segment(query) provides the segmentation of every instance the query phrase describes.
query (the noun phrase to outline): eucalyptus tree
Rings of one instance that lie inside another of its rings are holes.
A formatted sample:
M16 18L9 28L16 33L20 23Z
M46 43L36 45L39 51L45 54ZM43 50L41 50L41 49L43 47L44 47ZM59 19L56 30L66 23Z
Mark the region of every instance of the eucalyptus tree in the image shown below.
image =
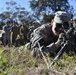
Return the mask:
M68 1L69 0L32 0L30 1L29 1L31 9L33 10L34 14L37 18L42 18L40 17L45 15L43 14L47 15L56 13L55 12L55 11L60 10L62 10L72 14L73 12L73 7L71 6L70 5Z
M3 14L3 18L2 16L3 20L5 19L6 20L10 20L11 22L15 21L19 22L23 20L27 23L25 24L28 24L34 21L35 20L34 16L23 7L15 2L16 1L10 0L12 1L6 2L7 8L6 6L6 11L5 11L0 14Z
M13 20L20 21L24 19L26 19L27 15L28 17L29 12L26 11L24 7L22 7L12 0L10 2L6 2L7 6L7 8L6 8L9 13L10 11L10 15L9 19Z

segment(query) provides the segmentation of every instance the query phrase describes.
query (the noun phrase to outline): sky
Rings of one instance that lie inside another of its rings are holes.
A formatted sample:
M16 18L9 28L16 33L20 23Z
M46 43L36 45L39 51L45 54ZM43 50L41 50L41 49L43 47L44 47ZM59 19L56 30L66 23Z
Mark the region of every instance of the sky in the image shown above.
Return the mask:
M29 6L29 1L31 0L12 0L14 1L18 4L25 8L26 10L31 11L30 7ZM4 3L12 1L10 0L0 0L0 12L4 11L6 9L7 5Z
M31 0L12 0L18 3L17 4L21 5L23 8L24 6L27 11L31 11L30 7L29 6L29 1ZM7 5L4 3L12 1L10 0L0 0L0 13L5 10L5 9ZM70 6L71 4L74 8L74 9L76 13L76 0L69 0Z
M71 5L72 5L76 13L76 0L68 0L70 4Z

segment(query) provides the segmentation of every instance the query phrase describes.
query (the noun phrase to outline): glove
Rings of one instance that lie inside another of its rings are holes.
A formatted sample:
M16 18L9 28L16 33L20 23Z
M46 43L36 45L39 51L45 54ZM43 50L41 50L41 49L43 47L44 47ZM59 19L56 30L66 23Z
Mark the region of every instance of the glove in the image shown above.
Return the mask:
M60 44L61 46L62 41L63 43L64 33L60 33L58 39L55 44L56 44L57 48Z
M58 39L59 42L62 42L64 37L64 33L60 33Z

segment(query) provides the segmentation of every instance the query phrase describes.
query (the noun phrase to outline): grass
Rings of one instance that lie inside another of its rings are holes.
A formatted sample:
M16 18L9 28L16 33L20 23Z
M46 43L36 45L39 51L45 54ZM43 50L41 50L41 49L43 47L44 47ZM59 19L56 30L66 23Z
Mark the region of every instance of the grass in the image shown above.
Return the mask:
M47 66L44 60L40 58L35 57L37 58L32 57L29 50L27 50L25 46L23 47L10 47L12 48L4 47L0 48L0 75L29 75L30 72L31 74L32 75L32 74L35 75L37 74L33 74L35 73L39 73L38 75L50 75L48 69L47 71ZM57 60L55 64L51 67L51 70L55 72L60 73L60 75L76 75L76 57L75 53L73 56L68 56L65 52L62 57L61 55L61 58ZM54 59L52 58L47 56L46 58L49 64L50 64L50 62ZM51 75L55 75L57 74L53 74ZM38 70L41 69L41 71Z

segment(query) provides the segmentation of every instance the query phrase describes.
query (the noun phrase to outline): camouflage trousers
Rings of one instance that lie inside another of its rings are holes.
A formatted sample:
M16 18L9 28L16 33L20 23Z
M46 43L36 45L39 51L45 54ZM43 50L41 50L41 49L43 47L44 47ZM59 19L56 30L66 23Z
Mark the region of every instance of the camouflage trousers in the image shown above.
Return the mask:
M3 34L3 44L5 47L8 43L9 48L11 44L10 38L10 34Z

